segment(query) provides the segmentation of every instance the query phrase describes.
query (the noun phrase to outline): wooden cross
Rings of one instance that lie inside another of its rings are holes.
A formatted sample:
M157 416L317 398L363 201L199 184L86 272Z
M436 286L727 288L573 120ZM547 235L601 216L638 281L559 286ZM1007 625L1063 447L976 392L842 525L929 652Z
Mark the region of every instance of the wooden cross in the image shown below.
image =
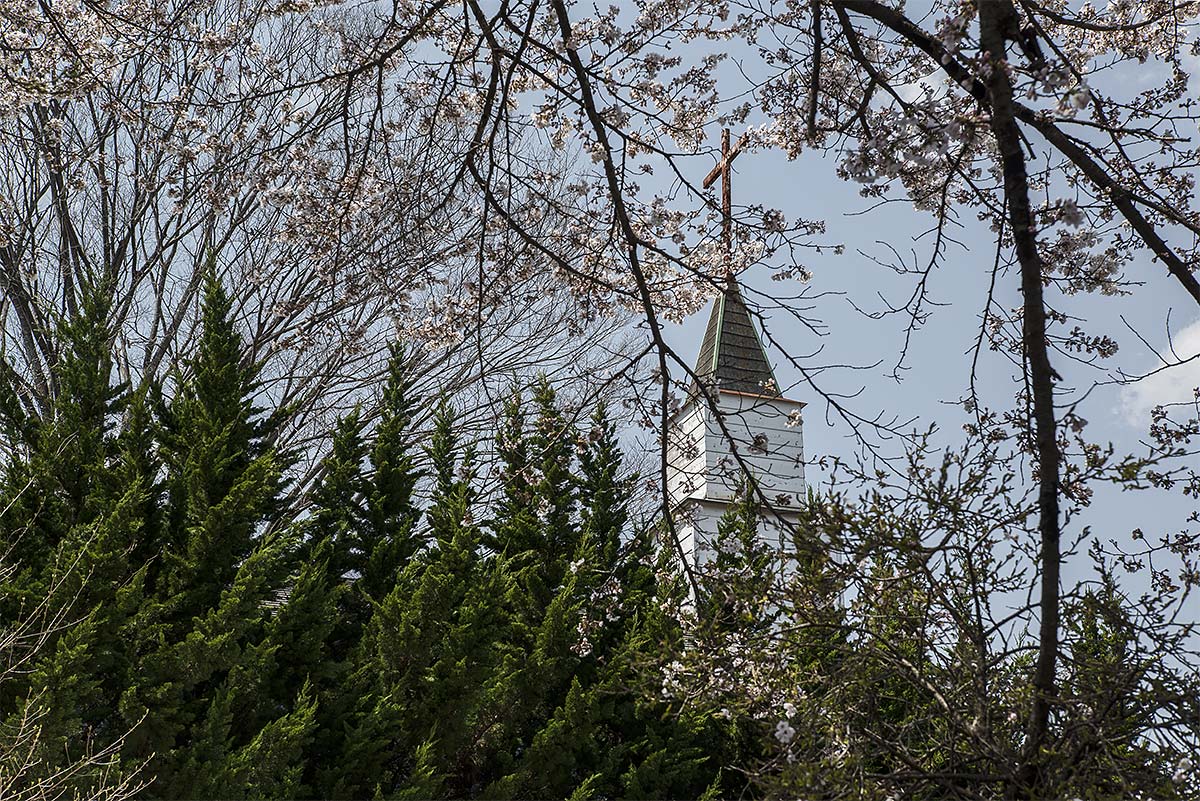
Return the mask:
M732 213L731 190L732 162L741 151L746 138L744 134L735 145L730 146L730 130L726 127L722 132L722 159L704 178L702 186L707 190L720 176L722 183L722 237L727 273L731 272L732 256Z

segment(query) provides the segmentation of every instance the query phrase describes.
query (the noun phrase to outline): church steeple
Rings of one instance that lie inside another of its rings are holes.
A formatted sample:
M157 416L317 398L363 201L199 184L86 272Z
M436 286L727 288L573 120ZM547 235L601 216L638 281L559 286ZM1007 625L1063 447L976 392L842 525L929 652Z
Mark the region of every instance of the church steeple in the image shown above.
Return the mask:
M702 394L696 384L668 425L667 487L683 559L694 567L702 567L715 557L714 544L723 513L736 501L749 473L762 502L758 531L759 541L774 551L782 551L794 531L799 507L806 496L801 413L804 403L782 396L770 363L737 283L730 277L712 309L694 373L707 390Z
M722 159L703 180L705 189L721 179L722 242L727 272L724 289L714 302L694 372L696 378L684 403L673 415L664 434L667 447L666 484L682 559L697 568L715 558L714 544L722 516L736 501L749 473L762 504L757 536L762 543L781 554L795 527L799 506L806 496L801 412L804 403L783 397L749 311L733 274L732 238L731 166L745 138L731 148L729 130L722 131Z
M743 300L736 280L730 276L722 293L714 302L695 368L695 373L709 388L770 397L779 397L780 393L771 365L767 357L750 314Z

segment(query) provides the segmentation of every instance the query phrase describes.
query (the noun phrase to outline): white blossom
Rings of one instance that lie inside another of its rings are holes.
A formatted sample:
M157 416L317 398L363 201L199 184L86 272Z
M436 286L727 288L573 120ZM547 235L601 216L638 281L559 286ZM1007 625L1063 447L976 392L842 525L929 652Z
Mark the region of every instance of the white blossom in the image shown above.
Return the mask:
M1074 200L1070 199L1066 199L1059 202L1060 212L1062 220L1068 225L1073 227L1077 227L1083 223L1083 215Z

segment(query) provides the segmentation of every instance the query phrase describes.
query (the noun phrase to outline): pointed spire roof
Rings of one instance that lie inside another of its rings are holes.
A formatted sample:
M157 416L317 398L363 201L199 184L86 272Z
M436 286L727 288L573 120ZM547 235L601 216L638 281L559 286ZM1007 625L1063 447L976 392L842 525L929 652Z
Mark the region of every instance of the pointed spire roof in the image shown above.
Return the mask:
M757 395L780 396L771 366L735 279L731 276L727 280L726 288L714 303L695 368L697 376L714 388Z

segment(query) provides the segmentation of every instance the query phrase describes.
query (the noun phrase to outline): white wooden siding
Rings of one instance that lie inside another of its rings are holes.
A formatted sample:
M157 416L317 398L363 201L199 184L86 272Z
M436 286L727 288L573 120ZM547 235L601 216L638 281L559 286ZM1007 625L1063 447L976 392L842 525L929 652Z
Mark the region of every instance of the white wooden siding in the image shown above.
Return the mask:
M673 506L676 529L685 557L692 566L701 567L716 557L712 546L720 519L729 506L740 483L742 467L731 448L730 437L737 445L737 455L756 478L760 490L771 503L772 509L761 516L759 534L763 543L775 550L784 544L789 524L796 518L789 510L805 500L803 435L801 425L788 425L803 404L785 399L759 397L724 391L718 394L717 405L727 435L704 400L694 400L679 411L668 430L668 489ZM756 435L763 435L762 449L754 447Z
M765 398L722 392L717 400L725 431L710 414L706 422L706 447L707 489L705 498L727 500L731 499L740 481L742 464L746 465L757 480L761 491L768 497L781 494L789 495L793 504L802 501L805 493L802 425L787 426L791 413L800 410L802 404L784 399ZM737 457L730 446L730 437L737 446ZM760 435L766 438L756 443L755 438Z

